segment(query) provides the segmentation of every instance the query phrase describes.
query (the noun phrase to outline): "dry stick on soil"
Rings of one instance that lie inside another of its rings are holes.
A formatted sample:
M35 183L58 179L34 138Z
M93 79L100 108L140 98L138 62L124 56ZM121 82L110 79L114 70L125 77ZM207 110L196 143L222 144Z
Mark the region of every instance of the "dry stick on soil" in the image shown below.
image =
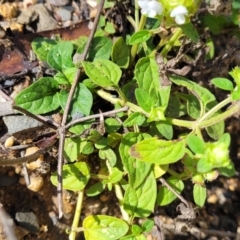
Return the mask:
M16 240L17 240L17 238L15 234L14 233L14 223L13 221L5 211L3 208L3 206L0 202L0 223L2 226L4 232L7 238L7 239Z
M42 123L46 126L50 128L52 128L56 130L57 130L59 126L56 122L52 121L51 121L40 115L35 115L28 111L18 106L14 105L13 104L13 109L17 110L28 116L29 116L34 119Z
M70 90L62 120L61 125L59 129L60 139L59 139L58 160L58 184L57 189L58 205L59 217L60 219L63 215L63 210L62 189L62 174L63 158L63 154L65 135L65 126L72 99L77 85L81 72L79 68L76 74L72 85ZM85 60L91 44L93 38L95 33L100 16L105 0L101 0L98 6L98 11L93 24L93 28L92 29L83 53L82 55L82 59L80 60Z
M105 116L112 116L117 114L118 113L123 112L128 110L129 108L130 107L126 106L125 107L114 110L113 110L106 112L101 113L92 115L85 117L80 118L70 122L70 123L65 126L65 129L67 129L72 126L78 123L79 123L90 120L95 118L99 118L102 116L100 115Z
M13 99L6 94L0 89L0 95L5 99L8 101L13 101Z

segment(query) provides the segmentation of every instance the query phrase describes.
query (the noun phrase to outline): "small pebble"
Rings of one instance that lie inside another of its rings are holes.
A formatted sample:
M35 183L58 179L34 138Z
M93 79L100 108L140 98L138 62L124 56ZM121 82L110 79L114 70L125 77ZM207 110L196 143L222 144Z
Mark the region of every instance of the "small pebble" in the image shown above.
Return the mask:
M210 195L207 199L207 202L211 204L216 204L218 202L218 198L216 194L214 194Z
M30 179L30 185L27 186L28 189L34 192L38 192L40 190L44 183L43 178L40 176L31 176Z
M5 147L8 148L13 146L14 142L14 137L10 136L12 137L7 138L4 144Z

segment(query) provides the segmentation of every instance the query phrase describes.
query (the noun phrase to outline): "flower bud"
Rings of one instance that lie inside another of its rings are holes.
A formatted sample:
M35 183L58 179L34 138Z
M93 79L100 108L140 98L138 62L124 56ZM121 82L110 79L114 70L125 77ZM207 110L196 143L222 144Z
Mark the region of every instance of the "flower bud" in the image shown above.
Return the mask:
M200 174L195 174L192 178L192 182L195 184L203 185L204 183L204 179L202 175Z
M217 179L217 178L219 174L220 173L216 170L212 170L214 171L211 171L207 173L206 173L203 175L206 180L208 181L212 181L216 179Z

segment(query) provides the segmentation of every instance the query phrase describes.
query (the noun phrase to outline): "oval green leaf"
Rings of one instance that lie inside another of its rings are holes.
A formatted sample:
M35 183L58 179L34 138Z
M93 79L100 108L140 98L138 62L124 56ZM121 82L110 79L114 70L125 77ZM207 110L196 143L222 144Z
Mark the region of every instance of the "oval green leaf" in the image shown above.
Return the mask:
M94 63L87 62L83 62L83 66L86 73L91 80L96 84L102 87L107 87L115 85L115 87L118 83L121 77L121 69L114 63L108 60L102 59L98 59L93 62Z
M140 43L145 42L151 37L151 33L147 30L141 30L139 31L138 31L131 36L128 43L131 45L139 44Z
M197 206L202 207L203 207L206 200L207 194L207 190L205 185L195 184L194 185L193 192L194 202L195 202Z
M83 222L84 234L86 240L96 240L94 239L101 240L116 240L124 236L128 231L129 227L127 223L121 219L103 215L92 215L94 216L89 216L85 218Z
M161 206L165 206L168 205L176 199L177 197L172 191L165 186L162 186L159 190L157 196L157 198L156 203ZM181 194L181 193L184 188L184 183L180 180L175 177L171 177L167 179L167 183L179 194Z
M44 77L35 82L27 88L20 92L15 99L15 104L25 109L34 114L42 114L50 112L57 109L59 106L59 104L56 93L58 90L58 85L54 79L50 77Z
M226 78L215 78L210 81L217 87L224 90L231 91L234 89L233 83L228 79Z
M130 52L128 47L126 43L122 37L121 37L117 39L117 40L114 44L112 49L111 58L113 62L117 64L120 68L126 69L128 67L130 60Z
M160 140L156 138L150 138L137 143L131 147L129 152L131 156L145 162L159 164L167 164L176 162L184 156L186 150L185 148L186 140L183 139L170 141Z
M65 165L63 167L63 176L62 174L63 182L63 188L69 190L74 191L78 191L84 189L87 184L90 177L89 173L89 169L88 165L84 162L77 162L77 163ZM51 177L51 181L53 185L57 186L58 182L58 174L56 171Z

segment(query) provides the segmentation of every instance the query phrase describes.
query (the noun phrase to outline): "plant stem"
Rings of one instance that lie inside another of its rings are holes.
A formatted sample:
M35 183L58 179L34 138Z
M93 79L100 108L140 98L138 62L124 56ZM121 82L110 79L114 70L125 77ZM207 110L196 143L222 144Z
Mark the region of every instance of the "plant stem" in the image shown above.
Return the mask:
M231 99L233 98L229 97L227 98L221 102L219 103L210 110L199 119L198 122L200 124L205 120L209 118L211 115L215 114L215 113L226 105L230 103L233 100Z
M80 190L79 192L78 190L78 196L77 203L75 211L74 219L73 220L71 232L69 236L69 240L75 240L76 236L77 233L75 229L78 228L79 221L80 219L82 204L83 202L84 190Z
M136 44L132 46L131 51L131 56L130 65L131 67L134 62L137 52L139 44ZM142 15L140 21L139 25L137 29L135 29L135 32L143 29L147 18L145 17L147 16Z
M123 220L124 220L129 223L130 218L129 217L128 213L124 210L123 203L123 196L121 188L119 184L114 184L115 192L116 196L118 200L120 209L122 216Z
M134 4L135 6L135 28L134 26L135 29L135 33L139 27L139 13L138 0L135 0Z
M116 197L117 197L119 204L120 210L122 214L122 218L127 222L129 222L129 217L128 213L124 210L123 203L123 196L121 188L119 184L115 183L114 185ZM109 162L107 159L106 163L108 170L111 175L112 172L112 167L111 167Z
M164 57L166 57L169 51L170 51L174 44L178 39L181 35L182 34L182 30L181 28L177 28L176 30L170 39L165 46L161 52L161 55Z
M235 114L239 113L239 107L240 109L239 102L235 102L235 104L230 108L224 112L213 117L204 121L198 125L200 128L204 128L212 125L219 122L224 120L234 115Z

